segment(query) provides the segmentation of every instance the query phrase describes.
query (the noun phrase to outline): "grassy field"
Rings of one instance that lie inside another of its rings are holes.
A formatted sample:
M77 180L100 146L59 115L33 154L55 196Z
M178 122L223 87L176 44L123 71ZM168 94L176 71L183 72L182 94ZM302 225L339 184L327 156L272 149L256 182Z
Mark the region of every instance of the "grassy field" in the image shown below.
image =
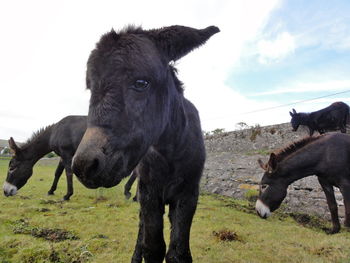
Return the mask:
M124 181L118 188L91 190L85 188L75 179L75 193L69 202L60 201L66 190L66 182L63 176L55 196L46 196L52 181L55 167L54 162L43 162L35 167L34 175L15 197L0 197L0 263L11 262L33 263L38 262L94 262L98 263L115 262L122 263L130 261L136 238L138 223L138 204L124 199L122 192ZM212 195L201 195L191 234L191 246L194 262L203 263L262 262L350 262L350 232L344 229L337 235L326 235L322 229L324 222L301 215L288 216L280 212L275 214L267 220L263 220L256 216L249 201L239 201ZM4 181L6 176L8 161L3 159L0 163L0 182ZM165 217L165 234L167 242L169 235L169 220Z

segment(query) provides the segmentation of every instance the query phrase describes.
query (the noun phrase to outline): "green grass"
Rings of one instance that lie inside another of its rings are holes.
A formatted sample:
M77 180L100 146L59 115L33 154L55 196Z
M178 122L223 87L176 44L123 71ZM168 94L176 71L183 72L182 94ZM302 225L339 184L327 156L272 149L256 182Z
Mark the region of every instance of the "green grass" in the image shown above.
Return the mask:
M60 201L66 190L66 181L63 177L54 196L45 196L52 182L55 165L52 161L46 161L35 167L34 175L15 197L0 197L0 263L11 262L63 262L94 262L98 263L113 262L130 262L137 234L139 204L124 199L122 191L125 181L119 186L109 189L90 190L85 188L75 179L75 192L69 202ZM194 262L203 263L262 262L350 262L350 232L343 229L340 234L328 235L318 227L305 227L298 223L291 217L279 212L267 220L263 220L256 216L250 203L212 195L201 195L197 211L193 222L191 236L191 246ZM8 160L0 160L0 180L4 181L6 176ZM169 222L165 216L165 239L169 240Z

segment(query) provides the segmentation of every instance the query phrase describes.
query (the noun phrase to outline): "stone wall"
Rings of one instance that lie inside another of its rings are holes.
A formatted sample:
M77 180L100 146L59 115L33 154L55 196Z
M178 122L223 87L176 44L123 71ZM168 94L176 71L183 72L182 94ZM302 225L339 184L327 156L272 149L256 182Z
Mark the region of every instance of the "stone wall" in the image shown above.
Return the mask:
M205 141L207 153L207 159L201 185L202 191L214 193L241 199L246 197L245 193L250 189L258 189L258 185L263 173L257 161L260 157L265 162L268 160L270 152L286 146L292 142L300 139L308 135L308 130L302 128L295 132L292 131L289 123L262 127L256 127L248 129L206 136ZM311 176L295 182L288 189L288 195L284 201L287 211L306 213L320 216L330 218L330 216L324 194L315 176ZM335 188L336 197L338 204L340 217L344 217L344 207L342 197L338 189Z

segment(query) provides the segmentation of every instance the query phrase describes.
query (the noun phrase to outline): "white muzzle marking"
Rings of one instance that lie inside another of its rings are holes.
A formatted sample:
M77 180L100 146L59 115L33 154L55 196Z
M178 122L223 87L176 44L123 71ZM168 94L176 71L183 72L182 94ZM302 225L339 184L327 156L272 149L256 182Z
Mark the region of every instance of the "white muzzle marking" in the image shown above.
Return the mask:
M18 189L17 188L17 187L11 184L6 181L5 182L3 186L3 189L5 196L12 196L16 194Z
M269 217L271 214L271 212L268 206L266 206L259 198L256 202L256 204L255 208L260 217L265 218Z

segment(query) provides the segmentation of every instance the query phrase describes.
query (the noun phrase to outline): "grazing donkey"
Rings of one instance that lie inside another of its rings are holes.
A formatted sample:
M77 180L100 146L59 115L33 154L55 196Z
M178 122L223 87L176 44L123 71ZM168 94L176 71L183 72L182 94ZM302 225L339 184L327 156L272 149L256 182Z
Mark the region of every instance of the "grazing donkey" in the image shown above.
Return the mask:
M103 187L111 187L117 184L138 165L139 179L139 201L141 205L139 231L132 262L139 263L144 259L146 263L162 263L166 253L166 263L187 263L192 262L189 243L191 223L196 209L199 191L199 183L205 160L205 150L198 112L191 102L184 98L182 85L176 75L176 70L168 63L178 60L195 48L203 44L220 29L214 26L199 30L182 26L172 26L147 31L140 28L129 27L119 32L112 31L102 36L89 58L87 65L87 87L91 92L88 120L88 127L73 159L73 171L81 182L89 188ZM171 224L171 234L169 248L167 254L163 233L163 214L167 203L169 207L169 217Z
M321 135L327 131L334 131L340 129L341 133L346 133L346 126L349 121L349 106L342 102L336 102L321 110L309 113L297 113L294 108L290 113L291 118L291 124L294 131L298 131L297 130L300 125L306 125L309 129L309 135L312 136L314 131L318 131Z
M55 172L55 175L53 183L48 193L49 195L53 195L57 187L58 182L64 170L66 170L67 182L67 192L63 199L68 201L73 194L73 186L71 166L72 158L82 138L87 126L87 116L67 116L60 121L36 132L25 144L20 147L17 145L12 137L8 142L10 147L13 151L15 153L10 162L7 178L3 187L4 193L7 196L15 195L20 188L24 186L33 173L32 168L37 161L49 152L53 151L61 157ZM136 172L135 175L131 176L125 187L129 190L136 178ZM130 192L125 191L125 196L130 197Z
M53 194L57 187L58 181L64 169L65 169L67 178L67 192L63 199L68 200L73 194L73 186L71 164L72 158L82 138L87 126L87 116L67 116L58 122L45 128L41 129L37 132L25 143L19 147L11 136L8 144L15 154L10 161L7 177L3 187L4 193L7 196L15 195L19 189L25 185L27 181L32 175L33 171L33 167L37 161L48 153L53 151L61 157L61 158L55 173L55 178L52 186L48 194Z
M271 153L269 161L265 165L260 159L258 162L265 172L260 183L260 194L256 204L256 210L262 218L266 218L275 210L279 207L286 195L288 186L295 181L308 176L316 175L326 196L327 201L331 214L333 229L328 233L335 233L339 232L340 228L337 205L334 193L333 186L338 187L343 195L345 207L345 226L350 227L350 136L345 134L337 133L328 133L330 134L321 135L314 137L308 137L302 140L296 142L283 149L277 153Z

